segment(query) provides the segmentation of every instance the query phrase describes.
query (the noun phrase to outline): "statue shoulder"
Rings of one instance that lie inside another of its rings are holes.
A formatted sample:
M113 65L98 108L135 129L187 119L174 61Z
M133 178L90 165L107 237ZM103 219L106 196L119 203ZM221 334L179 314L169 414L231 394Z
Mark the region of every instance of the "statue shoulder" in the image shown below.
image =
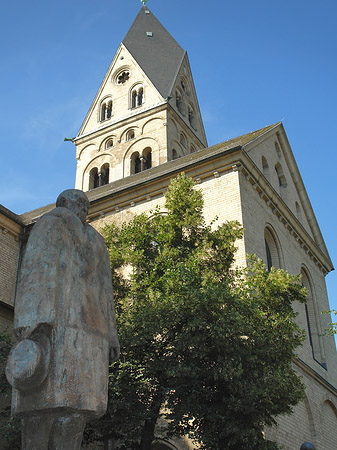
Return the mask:
M106 250L106 245L105 241L103 237L95 228L88 224L85 224L86 231L89 238L94 244L97 249L97 247L100 248L104 253Z

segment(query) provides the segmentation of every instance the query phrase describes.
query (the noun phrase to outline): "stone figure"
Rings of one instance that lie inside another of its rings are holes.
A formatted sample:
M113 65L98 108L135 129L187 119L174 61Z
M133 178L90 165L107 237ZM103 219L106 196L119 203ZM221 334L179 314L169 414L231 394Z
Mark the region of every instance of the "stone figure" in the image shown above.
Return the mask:
M15 305L14 332L18 341L11 351L6 369L7 378L13 387L12 414L22 418L22 450L79 450L86 421L105 413L107 405L109 354L111 362L119 358L119 347L112 294L111 277L108 254L103 237L85 221L89 206L89 202L84 192L74 189L65 191L59 195L55 209L40 218L31 231L24 254L19 274Z

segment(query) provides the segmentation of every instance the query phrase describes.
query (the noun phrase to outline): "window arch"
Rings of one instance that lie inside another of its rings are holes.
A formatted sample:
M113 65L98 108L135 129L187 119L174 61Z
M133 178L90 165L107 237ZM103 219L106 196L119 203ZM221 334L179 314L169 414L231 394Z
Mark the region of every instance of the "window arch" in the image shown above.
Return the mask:
M141 162L139 154L139 152L134 152L131 156L131 174L135 174L141 172Z
M146 170L151 168L152 166L152 149L149 147L148 147L144 149L142 157L142 162L144 167L143 170Z
M190 104L188 107L188 117L189 123L192 128L196 130L195 116L194 109Z
M283 200L286 200L286 194L287 182L285 177L283 171L282 167L280 163L277 163L275 167L275 170L277 174L279 186L279 191L280 195Z
M183 78L181 78L180 84L183 91L186 92L187 88L186 90L186 84L187 86L186 80Z
M305 305L305 309L307 321L308 333L308 339L311 346L314 359L322 365L326 367L325 363L323 362L324 358L322 345L321 332L315 306L315 298L314 293L313 286L309 272L305 267L301 268L302 285L306 288L307 292L307 301Z
M144 100L144 90L142 85L138 85L133 88L131 92L131 108L135 108L140 106L143 104Z
M336 441L334 433L331 432L331 430L335 430L337 425L337 412L336 407L333 402L329 400L325 400L322 406L321 415L321 422L322 426L321 435L321 447L319 448L325 449L329 449L336 448Z
M192 144L190 146L190 153L194 153L196 150L195 146Z
M181 132L180 139L180 143L186 150L187 146L187 141L186 136L182 133Z
M277 241L276 236L270 227L266 227L264 232L265 248L266 258L266 262L267 270L270 271L272 266L277 269L282 268L280 253L280 249Z
M129 140L135 139L135 131L132 129L130 130L126 133L126 141L131 141Z
M279 145L278 142L275 142L275 150L278 157L280 160L282 153L281 155L281 150Z
M101 186L105 185L109 183L109 164L107 163L105 163L101 168L99 175L99 186Z
M183 114L183 108L182 95L180 91L180 90L177 89L176 92L175 97L176 95L176 106L178 111L182 114Z
M107 98L101 103L100 114L100 120L103 121L110 119L112 116L112 108L113 104L112 99Z
M105 149L108 149L114 146L114 143L113 138L109 138L105 143Z
M89 173L89 190L97 188L99 185L99 178L98 169L99 168L95 167L91 169Z
M172 149L172 160L178 159L178 157L179 157L177 152L176 149Z
M265 157L263 155L262 157L262 167L263 175L265 176L268 181L270 181L270 173L269 166Z
M138 151L133 153L131 156L131 171L130 169L131 174L135 174L149 169L152 167L152 151L151 147L146 147L143 151L141 155L140 155Z

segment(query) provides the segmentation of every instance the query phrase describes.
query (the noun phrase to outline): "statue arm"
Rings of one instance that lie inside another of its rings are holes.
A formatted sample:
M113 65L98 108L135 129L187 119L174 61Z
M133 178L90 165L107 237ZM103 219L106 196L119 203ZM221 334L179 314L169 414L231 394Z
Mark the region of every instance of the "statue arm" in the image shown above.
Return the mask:
M60 257L60 244L56 236L63 232L62 225L58 219L52 218L47 216L36 223L33 228L29 237L19 272L15 303L14 333L20 338L27 338L39 327L43 324L53 325L55 322L55 318L57 307L58 287L56 281L59 275Z
M111 272L108 252L107 251L104 242L104 254L102 258L103 266L103 278L105 301L106 299L109 321L109 342L110 350L109 354L111 363L119 359L120 353L120 346L117 331L116 319L112 285Z

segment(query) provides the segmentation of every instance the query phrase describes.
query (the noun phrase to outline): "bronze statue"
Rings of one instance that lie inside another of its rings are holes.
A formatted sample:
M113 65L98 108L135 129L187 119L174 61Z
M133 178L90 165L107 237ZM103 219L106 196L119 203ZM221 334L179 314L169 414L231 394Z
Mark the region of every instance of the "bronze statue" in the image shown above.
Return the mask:
M85 222L90 202L82 191L73 189L62 192L57 199L56 208L39 219L31 231L20 268L15 303L14 332L18 341L12 349L6 369L7 377L13 387L12 414L22 418L22 450L79 450L86 421L104 414L107 406L109 353L111 362L119 358L119 349L112 292L109 258L104 239L97 231Z

